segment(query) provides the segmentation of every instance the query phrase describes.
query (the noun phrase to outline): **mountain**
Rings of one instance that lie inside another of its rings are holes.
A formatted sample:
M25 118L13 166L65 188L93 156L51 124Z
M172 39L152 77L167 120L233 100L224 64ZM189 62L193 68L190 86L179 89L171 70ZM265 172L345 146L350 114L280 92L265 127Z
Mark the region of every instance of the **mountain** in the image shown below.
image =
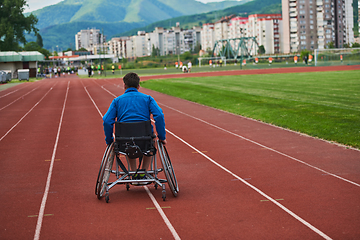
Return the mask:
M214 2L206 4L193 0L184 0L180 1L176 0L65 0L56 4L31 12L38 17L38 22L37 26L43 39L44 48L51 50L56 46L63 50L74 46L75 34L82 29L95 28L104 30L104 33L109 40L113 35L130 30L134 28L143 27L151 23L162 20L190 14L196 14L241 4L251 0L226 0L218 3ZM27 41L35 41L35 35L27 35Z
M281 0L243 0L239 1L227 0L222 2L205 4L192 0L181 0L181 7L178 0L65 0L57 4L32 12L38 17L39 21L37 26L43 39L44 48L51 50L58 46L59 50L64 50L70 47L74 49L75 43L75 34L82 29L95 28L100 29L106 36L108 40L115 36L124 35L134 35L132 34L123 34L135 29L135 35L137 30L149 31L153 31L155 26L168 28L174 26L178 21L184 29L185 27L209 22L213 22L223 17L231 14L242 15L250 13L259 13L271 5L276 11L281 10ZM36 38L32 35L27 35L27 41L36 41ZM234 6L229 8L223 9L224 6ZM215 11L208 10L216 8L220 10ZM207 10L211 11L208 13L202 13ZM274 7L277 3L279 6Z
M221 9L241 4L250 0L243 0L239 1L233 0L229 0L222 2L215 2L206 4L193 0L112 0L65 0L57 4L52 5L36 11L32 12L39 19L37 26L40 29L51 26L65 23L78 22L106 22L110 23L119 22L134 22L138 23L141 22L150 23L166 19L185 15L189 15L207 12Z

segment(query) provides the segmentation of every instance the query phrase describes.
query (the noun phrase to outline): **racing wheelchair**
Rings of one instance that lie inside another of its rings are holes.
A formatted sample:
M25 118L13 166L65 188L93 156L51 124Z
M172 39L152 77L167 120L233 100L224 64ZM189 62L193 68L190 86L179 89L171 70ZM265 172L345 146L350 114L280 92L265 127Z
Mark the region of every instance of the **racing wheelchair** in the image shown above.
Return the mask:
M154 145L155 137L152 132L152 126L150 121L126 123L115 122L115 140L112 144L108 145L103 156L98 175L95 189L95 193L100 200L104 195L107 203L109 202L109 190L119 184L124 184L127 190L130 190L130 185L135 186L141 186L153 184L156 190L159 186L162 190L162 197L165 202L166 194L165 183L167 183L172 193L175 197L178 195L179 189L178 185L170 158L165 146L158 140L156 140L157 149ZM151 157L150 170L140 169L141 163L144 156ZM134 159L139 158L139 166L135 171L131 171L129 158ZM162 168L157 168L157 151L161 161ZM158 174L163 171L166 179L159 179ZM125 155L127 168L120 158ZM113 175L112 180L110 181L110 175ZM116 164L113 169L114 159Z

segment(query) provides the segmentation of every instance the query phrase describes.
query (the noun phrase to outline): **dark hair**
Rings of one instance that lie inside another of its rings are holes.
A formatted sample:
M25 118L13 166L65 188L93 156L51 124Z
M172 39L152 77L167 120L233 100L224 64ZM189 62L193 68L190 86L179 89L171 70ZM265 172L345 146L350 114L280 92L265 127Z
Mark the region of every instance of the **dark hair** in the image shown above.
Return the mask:
M135 73L131 72L127 74L126 74L123 79L123 81L125 84L126 88L132 87L137 88L139 86L140 80L139 76Z

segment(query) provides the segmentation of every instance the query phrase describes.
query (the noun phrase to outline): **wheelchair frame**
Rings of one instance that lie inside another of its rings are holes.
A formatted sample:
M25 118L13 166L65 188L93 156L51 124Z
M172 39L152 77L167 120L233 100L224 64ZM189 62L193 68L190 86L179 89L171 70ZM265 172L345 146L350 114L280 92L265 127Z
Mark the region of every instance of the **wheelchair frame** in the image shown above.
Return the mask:
M108 145L103 156L95 188L95 193L100 200L103 197L105 192L105 199L108 204L109 200L109 190L119 184L125 184L128 191L131 185L140 186L145 186L140 183L146 183L145 185L154 184L156 190L160 186L162 190L162 197L164 202L166 198L166 193L165 184L167 181L172 193L175 197L178 195L179 189L175 174L166 148L159 140L156 141L158 151L163 168L157 168L157 164L156 153L151 158L150 170L145 171L141 170L133 171L128 171L130 167L129 159L125 152L115 151L114 143ZM121 166L117 160L115 169L112 169L114 160L117 154L125 155L128 168L123 170L124 166ZM146 179L132 179L132 175L137 174L145 174ZM158 178L158 173L164 171L166 179L167 180ZM116 175L116 180L112 182L108 182L111 174Z

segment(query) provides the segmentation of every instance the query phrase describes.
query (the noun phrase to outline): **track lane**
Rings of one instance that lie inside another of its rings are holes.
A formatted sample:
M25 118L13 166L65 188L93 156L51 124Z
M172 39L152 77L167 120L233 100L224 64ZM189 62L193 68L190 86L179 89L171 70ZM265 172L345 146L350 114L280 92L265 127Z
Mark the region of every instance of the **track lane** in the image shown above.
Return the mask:
M51 149L55 139L57 122L61 109L61 105L58 100L64 97L64 86L57 84L51 91L51 94L47 94L43 100L1 141L0 148L0 157L1 161L0 174L0 179L2 183L0 199L2 203L0 208L1 214L0 221L2 228L0 234L0 239L31 239L33 236L42 195L45 187L45 182L51 156ZM34 93L38 98L43 96L45 91L49 91L49 87L46 83Z
M97 239L102 238L104 229L118 229L124 235L135 238L141 238L144 232L139 232L136 228L128 226L140 226L147 229L147 234L165 239L172 238L171 234L162 221L160 216L156 211L151 209L153 205L146 192L142 187L132 187L128 193L125 186L117 186L110 193L110 204L106 204L103 198L100 202L94 194L95 182L103 152L105 148L102 126L102 119L88 96L84 88L91 94L100 97L100 93L105 92L92 80L75 80L71 82L68 99L68 104L65 111L63 127L56 158L61 159L54 168L53 178L50 191L58 193L49 195L47 206L47 212L54 214L52 218L46 218L44 222L41 237L45 239L60 239L78 236L88 239ZM104 99L107 106L111 101L111 99ZM67 219L65 224L63 219Z
M37 90L37 84L34 86L27 84L28 87L22 89L22 91L19 91L7 97L1 101L0 113L0 141L9 133L16 123L20 122L28 114L37 106L42 100L51 90L56 84L56 82L45 82L41 89ZM22 98L19 100L17 99Z

